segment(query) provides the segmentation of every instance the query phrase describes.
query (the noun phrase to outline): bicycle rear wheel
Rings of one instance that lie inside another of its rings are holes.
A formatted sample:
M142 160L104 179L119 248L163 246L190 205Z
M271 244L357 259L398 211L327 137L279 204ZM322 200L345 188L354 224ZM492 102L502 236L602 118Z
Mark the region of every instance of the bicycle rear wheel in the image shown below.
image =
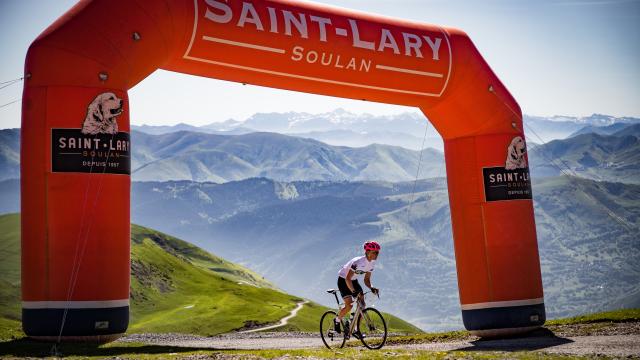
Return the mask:
M368 349L379 349L383 347L386 341L387 335L387 325L381 313L377 310L373 308L367 308L363 310L362 315L358 319L357 330L361 333L360 340Z
M321 318L320 323L320 332L322 340L326 347L330 349L342 348L345 345L344 328L341 323L341 332L337 333L334 329L334 321L337 317L337 312L329 310L324 313Z

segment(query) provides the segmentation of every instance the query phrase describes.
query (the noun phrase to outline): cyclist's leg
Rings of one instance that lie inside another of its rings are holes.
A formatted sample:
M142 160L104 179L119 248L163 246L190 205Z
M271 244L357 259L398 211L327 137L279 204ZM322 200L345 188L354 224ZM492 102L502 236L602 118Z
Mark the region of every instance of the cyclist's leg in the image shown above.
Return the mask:
M363 304L364 304L363 290L357 279L354 279L352 282L355 292L355 294L358 294L363 297L362 298ZM364 310L364 307L363 308Z
M341 320L342 320L345 315L349 313L352 307L353 301L353 300L352 296L348 296L343 298L345 305L340 311L338 315L338 319Z
M345 306L340 310L337 319L341 321L347 313L348 314L352 307L353 299L353 293L349 289L344 278L339 277L337 282L338 288L345 304Z

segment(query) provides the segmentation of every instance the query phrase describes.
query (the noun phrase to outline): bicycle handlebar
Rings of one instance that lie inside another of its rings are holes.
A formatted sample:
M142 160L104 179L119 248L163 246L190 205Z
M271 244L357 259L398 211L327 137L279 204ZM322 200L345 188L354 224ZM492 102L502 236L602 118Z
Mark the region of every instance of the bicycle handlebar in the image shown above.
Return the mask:
M371 293L377 296L379 300L379 297L380 299L379 292L377 293L372 292L374 291L367 291L362 293L363 295L363 296L369 293Z

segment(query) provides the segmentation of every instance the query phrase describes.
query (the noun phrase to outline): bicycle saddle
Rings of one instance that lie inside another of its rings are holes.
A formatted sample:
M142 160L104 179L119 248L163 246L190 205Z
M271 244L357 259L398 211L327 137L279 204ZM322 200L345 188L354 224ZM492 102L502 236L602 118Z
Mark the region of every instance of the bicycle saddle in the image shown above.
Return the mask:
M336 289L329 289L328 288L327 293L335 294L337 291Z

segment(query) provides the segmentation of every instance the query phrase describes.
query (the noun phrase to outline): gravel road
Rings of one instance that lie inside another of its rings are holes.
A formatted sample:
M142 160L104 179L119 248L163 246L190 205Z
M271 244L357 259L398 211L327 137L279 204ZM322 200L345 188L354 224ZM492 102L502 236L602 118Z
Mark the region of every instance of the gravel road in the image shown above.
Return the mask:
M263 332L255 333L237 333L214 336L215 337L205 337L181 334L133 334L119 340L121 342L140 342L154 345L173 346L214 349L292 349L311 348L324 346L318 334L314 333L292 332Z
M624 356L640 356L640 335L614 335L610 336L581 336L564 338L552 337L531 337L516 339L466 341L397 345L385 347L385 349L407 349L441 351L451 351L455 350L466 351L537 351L556 354Z
M581 355L634 356L640 356L640 335L616 335L606 336L589 336L559 337L549 336L494 340L476 340L395 345L385 346L385 349L394 349L442 351L452 351L456 350L467 351L538 351L547 353ZM277 332L273 333L239 333L210 337L176 334L136 334L128 336L118 341L127 342L141 342L155 345L174 346L210 349L291 349L322 347L323 345L318 335L314 333L290 333Z

